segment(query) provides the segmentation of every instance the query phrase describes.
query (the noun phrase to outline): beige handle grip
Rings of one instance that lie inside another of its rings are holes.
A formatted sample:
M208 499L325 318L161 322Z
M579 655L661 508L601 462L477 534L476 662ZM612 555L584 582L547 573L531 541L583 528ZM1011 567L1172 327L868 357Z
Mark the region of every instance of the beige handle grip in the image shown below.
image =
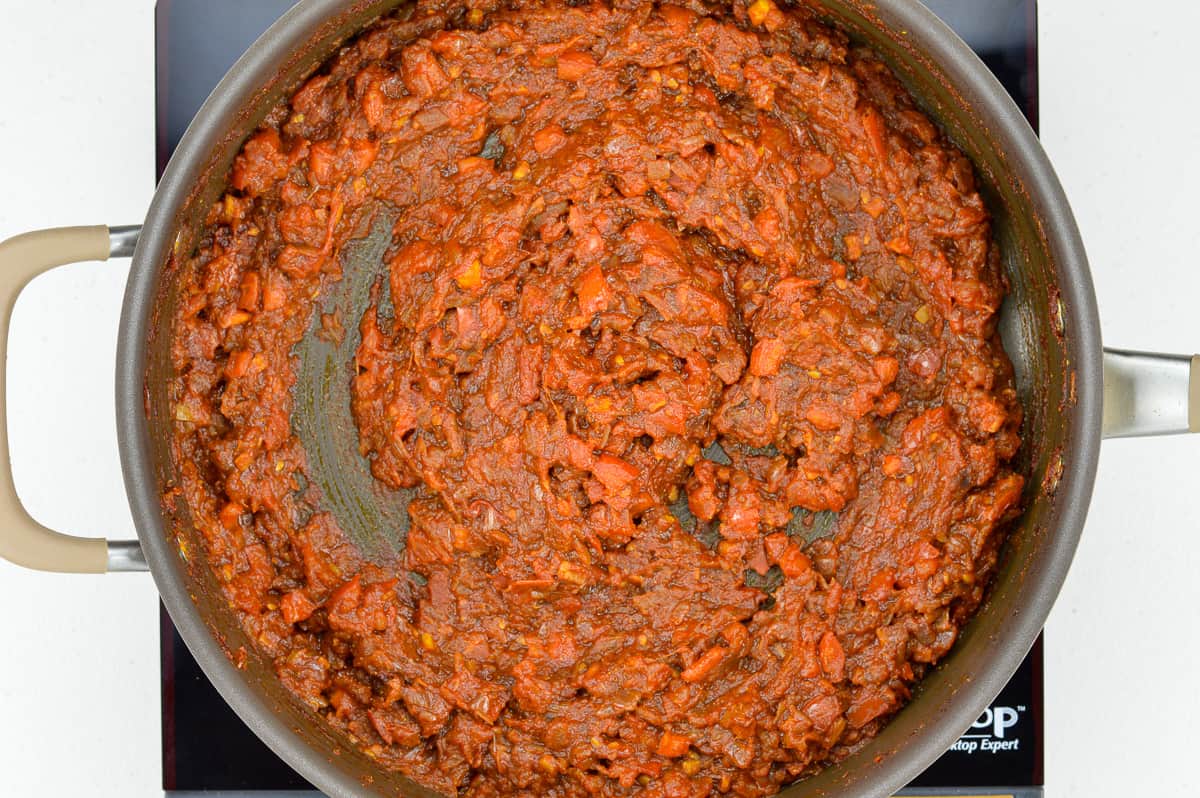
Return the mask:
M37 570L77 573L102 573L108 570L108 543L103 538L82 538L65 535L46 528L32 518L21 503L15 488L9 450L6 398L7 343L12 312L20 292L32 278L54 267L79 261L108 260L110 253L110 233L106 226L57 228L27 233L0 243L0 356L5 359L0 369L0 556L18 565Z
M1189 370L1189 389L1188 404L1189 432L1194 433L1200 432L1200 355L1195 355L1191 358Z

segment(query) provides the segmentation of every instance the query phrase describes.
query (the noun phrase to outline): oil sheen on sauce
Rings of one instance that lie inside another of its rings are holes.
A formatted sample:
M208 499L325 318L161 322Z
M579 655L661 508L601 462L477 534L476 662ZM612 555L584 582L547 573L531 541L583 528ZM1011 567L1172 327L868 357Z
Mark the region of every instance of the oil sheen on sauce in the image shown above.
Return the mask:
M995 325L1005 281L972 170L879 61L798 5L696 3L433 2L374 24L317 73L246 142L192 256L177 262L183 287L174 325L174 464L204 555L241 622L291 692L384 766L448 795L763 796L848 755L881 729L978 606L1024 483L1008 464L1018 449L1021 411ZM305 475L306 455L291 427L296 347L343 269L342 250L385 212L396 218L370 306L339 322L362 340L345 371L365 469L389 489L415 488L405 549L394 561L371 562L347 539Z

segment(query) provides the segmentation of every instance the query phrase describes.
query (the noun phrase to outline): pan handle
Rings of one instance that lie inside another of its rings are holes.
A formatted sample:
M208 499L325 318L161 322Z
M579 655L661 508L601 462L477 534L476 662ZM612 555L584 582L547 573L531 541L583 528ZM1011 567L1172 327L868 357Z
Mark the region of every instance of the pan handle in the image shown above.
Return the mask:
M1103 358L1104 402L1102 431L1105 438L1148 436L1200 432L1200 357L1105 349ZM65 535L42 526L27 513L16 492L8 446L5 362L0 369L0 557L30 569L74 573L95 573L148 570L138 541L111 541ZM75 262L132 256L141 229L137 226L108 228L103 226L54 228L26 233L0 243L0 356L7 358L7 341L12 311L23 288L34 277L54 267Z
M101 538L84 538L67 535L46 528L31 517L21 502L15 489L9 449L5 385L7 366L7 342L12 312L20 292L32 278L52 268L69 263L131 256L141 227L119 227L94 226L57 228L26 233L0 243L0 356L6 360L0 366L0 557L27 568L70 573L102 573L110 571L143 571L148 569L138 541L107 541Z
M1106 349L1103 358L1103 434L1104 438L1156 436L1200 431L1200 356L1175 355Z

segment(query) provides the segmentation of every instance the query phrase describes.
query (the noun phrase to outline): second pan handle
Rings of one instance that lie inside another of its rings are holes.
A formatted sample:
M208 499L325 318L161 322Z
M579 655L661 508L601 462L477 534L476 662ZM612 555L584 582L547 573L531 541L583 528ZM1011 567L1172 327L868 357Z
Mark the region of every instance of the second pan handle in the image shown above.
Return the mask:
M148 570L138 541L107 541L101 538L84 538L66 535L47 528L32 518L22 504L16 492L8 445L8 422L6 399L7 342L12 311L23 288L36 276L55 267L69 263L131 256L140 228L134 227L116 228L94 226L57 228L26 233L0 243L0 359L0 408L0 556L18 565L32 569L73 573L102 573L110 571L141 571Z
M1200 431L1200 357L1106 349L1104 353L1104 391L1103 434L1105 438L1162 435ZM137 541L111 541L70 536L46 528L29 515L17 496L9 454L5 388L6 364L0 363L0 557L26 567L41 570L81 573L147 570L146 562ZM141 228L135 227L112 228L98 226L47 229L24 234L0 243L0 356L6 359L9 324L15 303L25 285L38 274L68 263L131 256Z
M1195 432L1200 432L1200 356L1175 355L1105 349L1103 361L1103 434L1105 438L1151 436Z

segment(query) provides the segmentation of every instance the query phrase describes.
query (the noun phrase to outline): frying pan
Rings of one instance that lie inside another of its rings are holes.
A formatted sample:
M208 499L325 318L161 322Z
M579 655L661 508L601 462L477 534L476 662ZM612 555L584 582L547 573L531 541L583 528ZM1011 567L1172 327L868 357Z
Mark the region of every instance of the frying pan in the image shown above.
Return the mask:
M916 689L912 700L875 739L849 759L785 790L791 796L888 796L936 759L970 726L1013 674L1042 627L1065 576L1085 521L1102 436L1167 434L1200 430L1200 358L1103 350L1094 292L1082 243L1068 203L1040 144L1007 93L967 46L917 0L821 0L828 20L882 54L918 101L975 164L1012 290L1001 313L1001 330L1026 412L1018 468L1028 476L1024 514L1011 530L990 594L949 655ZM0 352L6 351L9 316L22 287L36 274L63 263L133 256L120 325L116 377L117 419L121 460L138 541L83 539L47 530L27 515L16 495L9 463L6 427L0 423L0 556L30 568L66 572L151 571L175 625L209 678L242 719L287 762L329 796L431 795L408 779L382 769L291 696L242 630L204 563L187 561L186 551L201 551L186 507L163 502L163 488L175 480L168 446L173 425L168 398L172 313L178 295L177 273L167 265L172 251L190 251L200 220L222 190L233 156L266 114L356 31L402 4L399 0L304 0L269 29L233 67L196 116L172 158L141 227L62 228L29 233L0 244ZM340 522L369 554L402 544L377 532L403 526L403 498L379 497L349 445L342 352L309 336L297 351L300 373L293 424L313 462L310 477L320 483ZM344 254L347 275L370 275L380 270L378 245L368 236ZM347 279L329 301L352 309L361 299L358 277ZM4 410L4 371L0 368L0 416ZM229 653L245 650L236 667Z

